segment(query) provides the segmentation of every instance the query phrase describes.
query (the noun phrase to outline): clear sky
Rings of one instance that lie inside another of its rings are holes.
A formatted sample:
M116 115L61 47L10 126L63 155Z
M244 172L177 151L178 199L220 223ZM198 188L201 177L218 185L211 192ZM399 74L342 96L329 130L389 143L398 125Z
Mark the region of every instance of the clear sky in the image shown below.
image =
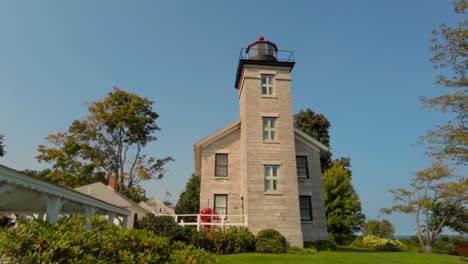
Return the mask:
M148 195L163 198L166 190L173 193L172 202L176 202L194 168L192 144L200 139L238 119L237 90L233 88L240 49L263 35L281 49L294 51L296 64L292 74L293 112L309 107L327 117L332 125L330 133L334 158L351 157L354 186L360 196L367 219L379 217L379 208L392 205L387 189L407 185L411 174L430 165L431 160L423 155L425 149L413 146L426 131L444 120L444 116L421 109L419 95L432 96L443 91L434 85L436 73L430 62L430 33L438 24L456 22L450 0L394 1L357 0L317 1L136 1L101 0L63 1L0 1L0 134L4 134L7 153L0 163L19 170L45 168L35 160L38 146L48 134L66 130L72 121L86 115L89 102L101 99L115 86L155 101L154 110L160 115L158 141L147 149L149 154L160 157L171 155L176 161L167 166L168 172L163 180L144 183ZM414 234L414 226L410 217L397 215L388 217L396 226L396 234Z

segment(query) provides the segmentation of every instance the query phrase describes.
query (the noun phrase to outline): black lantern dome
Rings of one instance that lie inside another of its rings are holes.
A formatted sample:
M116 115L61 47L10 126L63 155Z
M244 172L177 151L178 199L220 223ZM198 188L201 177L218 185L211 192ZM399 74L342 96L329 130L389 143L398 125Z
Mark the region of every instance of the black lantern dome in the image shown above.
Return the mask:
M263 36L259 36L259 40L249 45L246 50L248 60L259 60L276 61L277 59L277 54L278 50L276 45L273 43L269 41L265 41Z

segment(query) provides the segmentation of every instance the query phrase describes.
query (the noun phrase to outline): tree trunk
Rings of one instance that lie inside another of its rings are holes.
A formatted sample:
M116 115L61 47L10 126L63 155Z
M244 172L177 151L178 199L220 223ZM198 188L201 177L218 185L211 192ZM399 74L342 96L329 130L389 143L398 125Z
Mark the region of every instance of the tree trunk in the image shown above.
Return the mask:
M433 249L432 245L427 245L423 247L423 252L426 253L430 254L432 253L432 249Z

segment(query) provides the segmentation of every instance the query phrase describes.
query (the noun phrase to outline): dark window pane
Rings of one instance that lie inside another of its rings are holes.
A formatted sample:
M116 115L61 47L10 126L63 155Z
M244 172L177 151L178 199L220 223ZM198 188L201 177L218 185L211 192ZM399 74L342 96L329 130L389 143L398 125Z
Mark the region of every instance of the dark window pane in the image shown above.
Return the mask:
M228 174L228 155L226 154L216 154L215 157L215 176L227 176Z
M311 200L311 196L300 196L299 199L300 204L300 208L301 220L311 220L313 219L312 214Z
M308 169L307 156L296 156L297 173L297 177L300 178L307 178L309 177L308 173Z

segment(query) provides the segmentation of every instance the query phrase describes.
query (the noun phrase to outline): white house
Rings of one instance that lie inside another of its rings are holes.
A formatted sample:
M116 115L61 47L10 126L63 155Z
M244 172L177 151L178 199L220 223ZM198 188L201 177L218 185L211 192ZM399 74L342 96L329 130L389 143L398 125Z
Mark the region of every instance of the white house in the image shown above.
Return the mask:
M143 208L139 205L117 191L115 190L116 184L116 178L115 174L111 174L109 181L109 186L99 182L82 186L75 188L74 190L84 194L98 199L107 202L124 209L130 212L130 214L127 223L127 228L133 228L135 223L137 219L140 219L151 212Z

